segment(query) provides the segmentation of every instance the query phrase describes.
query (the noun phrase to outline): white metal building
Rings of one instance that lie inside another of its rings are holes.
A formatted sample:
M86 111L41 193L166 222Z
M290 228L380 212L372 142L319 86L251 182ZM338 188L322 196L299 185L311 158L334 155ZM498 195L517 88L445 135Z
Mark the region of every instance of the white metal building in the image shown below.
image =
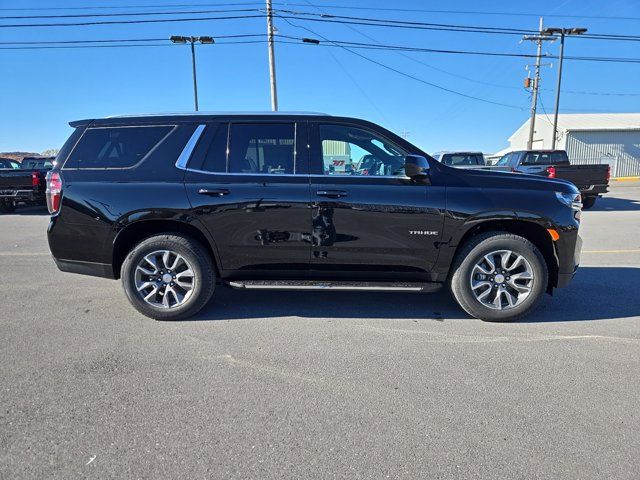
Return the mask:
M566 150L572 163L581 164L594 164L605 163L611 165L612 176L640 176L640 113L603 113L601 114L558 114L558 128L556 148ZM551 149L553 116L537 115L536 119L533 145L533 149ZM510 143L509 151L526 149L529 135L529 119L508 139Z

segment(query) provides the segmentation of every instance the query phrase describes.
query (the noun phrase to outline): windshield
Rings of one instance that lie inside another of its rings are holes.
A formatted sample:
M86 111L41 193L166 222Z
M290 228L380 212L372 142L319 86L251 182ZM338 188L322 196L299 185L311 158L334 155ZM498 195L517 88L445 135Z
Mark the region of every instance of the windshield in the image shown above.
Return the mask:
M511 154L512 153L510 153L501 157L495 164L497 166L504 166L508 165Z
M7 169L19 169L19 164L16 162L12 160L6 159L8 160L2 159L0 159L0 168Z

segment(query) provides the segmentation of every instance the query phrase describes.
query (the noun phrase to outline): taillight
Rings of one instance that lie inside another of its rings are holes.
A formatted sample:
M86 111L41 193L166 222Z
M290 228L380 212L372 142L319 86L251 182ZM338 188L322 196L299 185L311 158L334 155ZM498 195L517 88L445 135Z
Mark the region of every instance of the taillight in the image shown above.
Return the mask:
M608 166L606 178L607 182L609 182L611 177L611 167L609 164Z
M32 171L31 178L33 187L38 187L40 183L40 181L39 176L37 171Z
M58 213L61 204L62 188L63 185L61 176L59 172L50 171L47 175L46 181L47 185L46 194L47 206L50 214Z
M548 178L556 178L556 171L555 167L551 166L546 168L546 171L548 175Z

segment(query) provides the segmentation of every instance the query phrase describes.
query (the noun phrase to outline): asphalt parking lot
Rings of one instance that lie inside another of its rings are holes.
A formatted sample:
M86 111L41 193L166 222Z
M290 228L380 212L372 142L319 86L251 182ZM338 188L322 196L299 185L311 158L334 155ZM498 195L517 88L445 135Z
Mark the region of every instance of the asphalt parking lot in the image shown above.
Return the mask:
M382 478L515 478L636 479L640 470L640 185L617 186L591 210L583 212L582 235L584 240L582 266L571 286L545 298L540 308L524 322L494 325L469 318L446 293L428 294L241 292L219 288L209 306L194 321L156 322L137 314L125 299L118 282L58 272L48 253L45 234L48 217L41 209L26 209L0 217L0 389L0 478Z

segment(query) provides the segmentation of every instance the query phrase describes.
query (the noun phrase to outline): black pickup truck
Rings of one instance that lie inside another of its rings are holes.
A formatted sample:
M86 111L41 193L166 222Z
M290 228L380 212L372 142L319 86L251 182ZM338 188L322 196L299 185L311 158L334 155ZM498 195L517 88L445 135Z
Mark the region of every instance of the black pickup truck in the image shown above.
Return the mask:
M122 279L125 294L136 309L152 318L168 320L190 317L205 306L218 283L236 289L304 290L363 292L432 292L447 284L464 311L484 320L509 321L530 313L544 293L569 284L580 260L580 193L571 182L530 175L452 168L437 161L398 135L365 120L321 114L277 113L179 114L119 117L71 122L75 130L58 155L56 167L48 174L47 203L52 216L48 231L49 246L58 266L63 271ZM335 169L336 151L351 165L367 154L374 158L366 174L356 168ZM364 294L353 301L366 301ZM310 297L310 302L327 300Z
M53 168L55 157L25 157L21 163L13 162L4 165L0 163L0 172L0 212L7 213L12 213L20 202L29 205L45 205L46 173Z
M582 195L583 209L590 209L595 203L597 198L608 191L610 175L610 167L606 165L572 165L565 150L526 150L510 152L499 159L495 165L487 168L491 170L516 172L546 176L550 178L557 178L569 181L578 187Z

